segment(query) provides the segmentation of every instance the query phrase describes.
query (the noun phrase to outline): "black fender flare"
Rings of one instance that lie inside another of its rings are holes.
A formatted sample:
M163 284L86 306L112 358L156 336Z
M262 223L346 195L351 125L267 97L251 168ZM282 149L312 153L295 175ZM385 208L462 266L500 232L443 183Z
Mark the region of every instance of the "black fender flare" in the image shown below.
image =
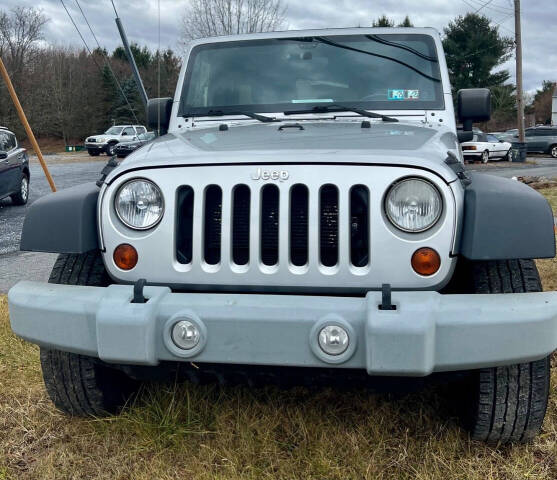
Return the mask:
M555 257L555 240L553 211L545 198L532 188L518 181L482 173L472 172L469 175L471 182L465 189L463 225L459 254L470 260L502 260L551 258Z
M43 196L34 202L28 209L23 226L20 247L22 251L30 251L56 253L84 253L92 250L99 249L97 222L97 205L100 189L95 183L86 183Z

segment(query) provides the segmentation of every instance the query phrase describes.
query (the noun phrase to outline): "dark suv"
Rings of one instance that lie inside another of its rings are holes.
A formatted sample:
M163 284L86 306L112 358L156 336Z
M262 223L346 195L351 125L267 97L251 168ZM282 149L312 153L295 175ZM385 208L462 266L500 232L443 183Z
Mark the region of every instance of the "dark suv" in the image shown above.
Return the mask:
M3 127L0 127L0 200L6 197L10 196L14 204L19 205L23 205L27 203L29 194L29 183L30 179L29 164L29 160L25 149L20 147L14 133Z
M525 131L525 140L528 146L528 152L533 152L546 153L550 154L553 158L557 158L557 126L541 126L537 127L529 128Z

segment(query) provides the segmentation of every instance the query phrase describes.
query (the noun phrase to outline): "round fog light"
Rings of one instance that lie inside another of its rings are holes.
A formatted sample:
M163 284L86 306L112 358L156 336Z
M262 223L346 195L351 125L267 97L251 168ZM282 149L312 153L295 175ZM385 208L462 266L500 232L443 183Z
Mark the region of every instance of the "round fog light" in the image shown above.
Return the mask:
M318 340L320 348L328 355L340 355L346 351L349 345L349 336L346 330L340 326L330 325L321 329L318 335Z
M200 332L197 326L191 322L186 320L181 320L172 326L171 337L175 345L181 349L186 350L190 350L197 346L200 340Z

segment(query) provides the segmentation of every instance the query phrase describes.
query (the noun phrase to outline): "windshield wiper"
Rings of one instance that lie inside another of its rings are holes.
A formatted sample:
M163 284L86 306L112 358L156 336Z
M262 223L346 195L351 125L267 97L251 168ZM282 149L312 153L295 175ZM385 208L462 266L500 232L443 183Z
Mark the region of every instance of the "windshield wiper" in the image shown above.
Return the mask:
M314 40L334 47L365 54L376 57L385 59L399 64L409 69L430 80L437 82L441 82L441 79L437 78L426 73L402 61L392 57L385 55L379 54L364 50L337 43L328 39L324 37L312 37Z
M263 123L280 122L281 120L275 118L269 117L251 112L237 111L230 112L226 112L222 110L210 110L203 113L197 114L194 116L228 116L241 115L263 122ZM183 114L182 117L192 117L195 115L189 114Z
M360 108L342 104L340 103L330 103L332 104L314 106L310 109L302 110L293 110L284 112L285 115L305 114L312 113L322 113L341 112L345 111L352 112L365 117L372 118L379 118L386 122L398 122L399 120L395 118L373 112L368 111Z
M369 40L389 46L405 50L421 58L430 62L438 63L437 57L424 54L413 48L412 47L387 40L377 35L365 35Z

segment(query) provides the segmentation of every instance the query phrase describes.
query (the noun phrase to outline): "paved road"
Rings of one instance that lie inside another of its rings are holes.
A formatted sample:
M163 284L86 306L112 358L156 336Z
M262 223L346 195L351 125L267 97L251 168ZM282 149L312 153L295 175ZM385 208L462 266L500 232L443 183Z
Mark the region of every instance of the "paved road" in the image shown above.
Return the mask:
M48 276L57 255L26 252L19 252L19 245L22 225L26 210L35 200L51 191L39 164L31 162L31 186L29 202L27 206L13 206L10 199L0 200L0 294L6 292L16 282L21 279L45 281ZM50 170L58 189L63 189L79 183L96 181L106 161L85 161L74 163L67 163L67 156L63 158L54 158ZM54 163L60 160L66 160L64 163Z
M23 221L27 207L20 207L12 206L9 198L0 202L0 293L4 293L20 279L46 281L57 255L19 251L19 243ZM77 184L96 180L106 161L90 161L85 157L81 157L82 161L73 163L67 163L67 157L62 156L58 159L54 158L50 169L58 188L62 189ZM527 175L553 177L557 177L557 159L535 157L531 159L538 165L528 165L523 167L505 166L496 167L492 163L488 169L481 165L469 165L470 169L483 171L489 174L508 177ZM50 192L48 184L38 164L32 162L31 169L32 180L29 205L38 198ZM55 163L60 161L65 163Z
M508 166L502 167L496 167L497 163L494 162L490 164L490 168L486 169L483 165L470 165L468 168L472 170L480 170L488 174L509 178L521 176L543 176L549 178L557 178L557 160L550 157L532 157L527 160L537 163L534 165L526 164L521 167Z

